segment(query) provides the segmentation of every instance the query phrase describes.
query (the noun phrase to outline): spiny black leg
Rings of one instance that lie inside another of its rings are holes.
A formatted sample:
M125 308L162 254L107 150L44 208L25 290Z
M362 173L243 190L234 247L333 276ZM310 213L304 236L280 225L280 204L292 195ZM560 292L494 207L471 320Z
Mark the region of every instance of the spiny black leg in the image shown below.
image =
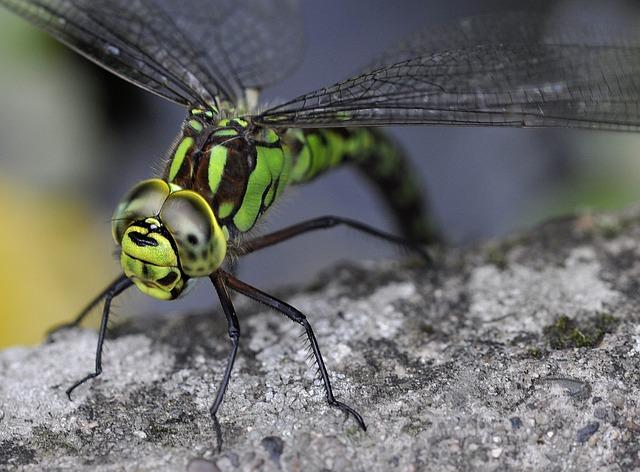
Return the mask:
M229 354L226 367L219 387L217 391L215 400L210 408L210 412L213 423L219 452L222 448L222 434L220 425L217 416L217 412L221 404L230 380L231 373L235 360L239 344L240 331L239 322L225 284L226 274L220 271L216 271L210 278L215 288L218 295L227 320L228 328L228 334L231 340L232 348Z
M335 399L328 374L316 339L313 331L305 315L292 306L241 281L228 274L225 274L226 283L228 287L244 295L268 306L283 314L293 321L303 326L310 344L323 382L327 400L330 405L340 409L353 417L361 428L366 431L366 426L360 414L356 412L353 408Z
M75 383L65 391L70 401L71 399L71 392L85 382L100 375L102 371L102 367L101 363L102 359L102 351L107 328L111 304L112 300L118 295L134 283L126 277L122 277L108 288L104 294L105 301L99 333L95 362L95 371L87 375Z
M420 245L408 240L395 236L354 220L333 216L324 216L299 223L269 234L249 240L243 244L240 250L240 255L245 255L266 247L274 245L307 232L322 229L328 229L340 225L344 225L364 233L387 241L406 248L416 253L428 263L432 263L432 259L428 252Z
M127 279L125 275L122 274L108 286L82 310L79 314L73 321L66 323L54 326L47 331L47 339L57 332L65 329L77 327L83 320L100 301L105 298L112 289Z

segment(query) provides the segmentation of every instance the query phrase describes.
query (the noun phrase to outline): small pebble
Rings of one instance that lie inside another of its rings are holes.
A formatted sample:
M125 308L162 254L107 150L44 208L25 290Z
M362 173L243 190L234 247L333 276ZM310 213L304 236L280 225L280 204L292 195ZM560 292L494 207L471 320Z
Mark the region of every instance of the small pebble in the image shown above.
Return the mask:
M594 410L594 417L601 420L605 419L607 415L607 411L606 409L602 407L599 407Z
M585 442L598 430L599 426L599 422L592 422L577 431L576 440L581 443Z
M147 439L147 434L143 431L138 430L133 432L133 435L141 439Z
M515 417L510 418L510 422L513 429L518 429L523 426L523 423L520 417L515 416Z
M273 436L269 436L262 439L261 444L268 453L270 458L273 462L278 463L283 452L285 443L281 438Z
M500 457L503 451L503 449L501 448L496 448L491 451L491 456L496 459Z

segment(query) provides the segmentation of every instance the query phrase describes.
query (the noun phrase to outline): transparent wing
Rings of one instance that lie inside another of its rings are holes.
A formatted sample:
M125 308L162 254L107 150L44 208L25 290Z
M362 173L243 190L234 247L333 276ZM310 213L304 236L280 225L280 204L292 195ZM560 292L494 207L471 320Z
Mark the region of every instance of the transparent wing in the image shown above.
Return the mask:
M145 89L185 106L204 105L218 105L220 101L242 103L245 89L263 87L279 79L298 62L301 32L296 3L292 0L0 0L0 4L17 13L105 68Z
M485 126L560 126L623 130L640 130L640 41L637 36L625 35L612 28L599 29L590 25L566 27L550 24L543 19L524 14L473 18L448 27L418 34L371 64L363 74L326 88L309 93L266 111L256 118L257 122L273 126L314 127L408 124L476 125Z

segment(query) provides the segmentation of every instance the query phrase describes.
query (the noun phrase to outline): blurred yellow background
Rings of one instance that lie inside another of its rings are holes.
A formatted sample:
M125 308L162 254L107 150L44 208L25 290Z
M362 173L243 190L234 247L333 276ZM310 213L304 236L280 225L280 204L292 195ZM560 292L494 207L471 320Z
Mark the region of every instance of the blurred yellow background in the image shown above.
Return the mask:
M118 265L113 259L107 215L97 207L85 192L103 154L95 151L101 140L98 119L87 105L92 97L92 84L82 82L82 75L61 46L23 21L4 11L0 11L0 144L0 348L16 344L33 344L41 341L47 329L58 323L71 320L117 273Z
M46 330L56 324L69 321L116 275L118 267L116 262L110 259L109 240L100 233L91 216L90 209L76 201L35 192L20 184L16 185L0 176L0 210L4 230L0 232L0 285L2 292L0 299L0 348L16 344L33 344L41 341Z

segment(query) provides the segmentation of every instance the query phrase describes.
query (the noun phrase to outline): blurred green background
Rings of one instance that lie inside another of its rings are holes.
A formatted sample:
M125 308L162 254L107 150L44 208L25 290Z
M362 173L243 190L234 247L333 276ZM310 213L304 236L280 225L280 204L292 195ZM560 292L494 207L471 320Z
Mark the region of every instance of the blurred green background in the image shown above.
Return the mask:
M15 16L0 9L0 204L2 227L0 234L0 347L39 342L48 327L71 318L120 271L110 236L110 214L121 195L135 182L151 175L178 131L183 110L143 92L79 57ZM410 127L390 130L407 149L421 171L433 210L450 242L466 244L511 232L549 217L589 209L618 209L640 200L640 135L572 130L519 130ZM265 94L267 101L288 98L347 77L381 49L403 38L408 32L473 14L513 10L513 2L505 0L410 0L390 2L384 0L332 1L303 3L307 45L303 64L291 77ZM240 267L242 278L266 288L308 280L340 259L396 257L396 249L340 231L309 236L247 259ZM358 177L343 169L296 191L270 215L264 231L325 214L350 216L383 228L392 229L378 201ZM639 12L636 1L603 2L521 1L516 8L546 8L553 15L592 15L594 21L610 18L637 25ZM215 297L204 283L194 296L171 305L142 305L142 295L127 295L117 308L117 313L180 311L192 306L212 307Z

